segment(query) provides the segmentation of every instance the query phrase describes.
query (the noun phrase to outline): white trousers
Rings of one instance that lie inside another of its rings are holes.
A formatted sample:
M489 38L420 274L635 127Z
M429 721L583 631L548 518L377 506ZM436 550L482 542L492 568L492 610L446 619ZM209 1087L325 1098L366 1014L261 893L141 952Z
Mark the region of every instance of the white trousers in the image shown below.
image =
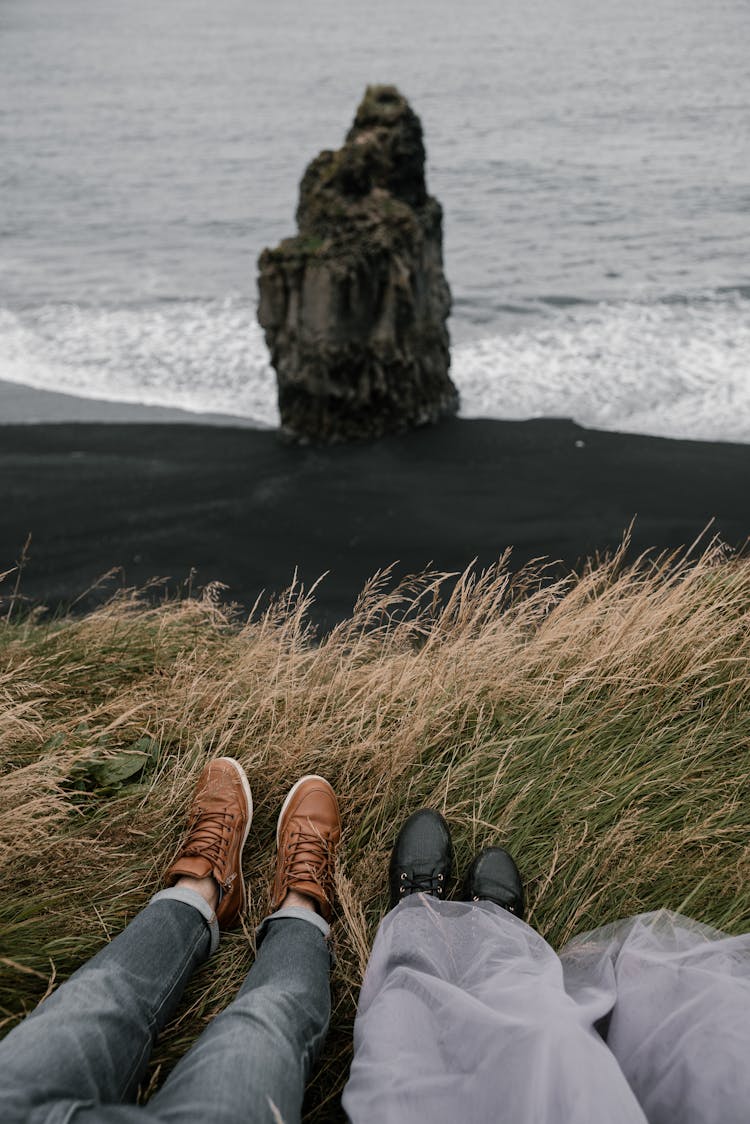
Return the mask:
M515 1124L748 1124L750 1120L750 934L732 938L668 911L638 916L575 938L558 955L532 928L491 903L441 902L425 895L412 895L386 916L378 931L362 989L354 1036L354 1060L342 1104L354 1124L480 1124L505 1121Z

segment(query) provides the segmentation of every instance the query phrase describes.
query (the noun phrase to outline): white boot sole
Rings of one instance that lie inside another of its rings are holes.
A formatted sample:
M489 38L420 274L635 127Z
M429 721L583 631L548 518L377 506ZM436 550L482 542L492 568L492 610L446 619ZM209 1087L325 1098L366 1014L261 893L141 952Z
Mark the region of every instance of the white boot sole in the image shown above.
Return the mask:
M251 788L244 768L237 760L231 757L222 757L217 760L231 765L237 773L242 785L247 804L247 822L239 852L239 872L242 888L242 897L241 910L246 909L247 899L246 889L242 865L242 854L249 832L252 821L254 808Z

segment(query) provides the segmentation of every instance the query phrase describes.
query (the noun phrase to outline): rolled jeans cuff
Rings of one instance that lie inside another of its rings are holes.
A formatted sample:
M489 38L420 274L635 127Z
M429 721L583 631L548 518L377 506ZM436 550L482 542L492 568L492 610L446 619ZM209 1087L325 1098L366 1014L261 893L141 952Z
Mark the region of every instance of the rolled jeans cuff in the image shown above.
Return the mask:
M320 914L304 907L291 906L280 909L263 919L256 931L256 947L260 946L266 934L268 925L274 920L289 919L298 919L316 926L327 941L330 934L330 926Z
M194 907L203 917L209 929L210 935L210 943L209 956L214 954L218 947L220 937L218 924L215 912L206 900L198 892L188 888L175 886L157 892L150 900L149 904L161 900L175 900Z

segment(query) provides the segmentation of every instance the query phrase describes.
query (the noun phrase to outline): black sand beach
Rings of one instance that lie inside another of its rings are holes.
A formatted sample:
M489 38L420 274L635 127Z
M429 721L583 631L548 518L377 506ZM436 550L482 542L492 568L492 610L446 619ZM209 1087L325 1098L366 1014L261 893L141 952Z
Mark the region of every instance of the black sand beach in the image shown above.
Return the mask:
M53 608L76 599L111 567L123 567L117 582L138 586L156 575L184 583L195 568L194 587L216 579L229 585L227 596L249 607L261 591L279 592L289 584L295 569L307 587L328 570L316 593L315 621L326 628L348 614L364 582L375 570L398 560L398 574L418 571L430 563L445 570L461 570L475 557L484 566L512 546L514 566L544 555L570 568L594 552L615 548L634 516L632 552L690 544L713 518L712 530L733 546L742 546L750 534L750 446L659 439L589 431L561 419L518 422L458 420L373 444L322 449L286 447L275 432L197 424L79 424L7 425L0 427L0 571L13 565L29 531L34 538L20 588L25 597ZM101 600L101 592L82 598L82 606Z

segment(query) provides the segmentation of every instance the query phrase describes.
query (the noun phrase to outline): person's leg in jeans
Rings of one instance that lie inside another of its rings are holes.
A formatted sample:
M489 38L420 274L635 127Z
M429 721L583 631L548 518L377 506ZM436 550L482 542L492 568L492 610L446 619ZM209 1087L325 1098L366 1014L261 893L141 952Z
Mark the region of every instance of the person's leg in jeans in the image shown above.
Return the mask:
M321 777L309 776L297 782L284 801L277 827L278 856L273 893L274 912L259 928L257 958L236 999L208 1027L149 1104L159 1121L180 1122L191 1120L227 1124L262 1121L271 1124L292 1124L300 1119L305 1084L325 1039L330 1015L330 957L327 940L333 903L335 855L341 832L337 802L331 786Z
M200 776L190 814L188 830L177 859L165 876L169 888L158 893L125 930L49 997L0 1044L0 1118L4 1121L69 1121L84 1105L106 1105L133 1098L144 1073L156 1036L174 1012L191 973L218 945L219 927L236 925L246 899L240 858L252 817L252 799L245 772L234 759L222 758L210 763Z
M0 1043L0 1119L6 1124L62 1124L75 1117L77 1107L107 1104L132 1099L143 1076L155 1038L173 1014L192 971L207 958L212 941L212 910L196 892L175 890L184 897L153 901L110 943L66 981Z
M144 1072L155 1037L175 1009L189 974L218 943L217 920L225 928L237 923L246 899L240 859L252 812L249 787L241 767L231 759L219 759L203 772L191 813L191 826L179 856L167 875L174 888L159 893L120 936L78 972L0 1044L0 1118L4 1121L54 1122L205 1119L205 1111L195 1104L188 1079L181 1098L174 1073L170 1079L171 1095L142 1108L115 1103L133 1095ZM313 894L295 893L293 861L281 871L287 883L278 915L266 925L276 938L265 942L237 1002L247 1002L247 995L265 993L265 1019L245 1019L241 1046L246 1056L275 1053L277 1042L269 1042L269 1027L283 1023L271 1013L275 1001L290 1042L299 1043L299 1056L291 1062L304 1075L325 1034L329 1009L326 921L313 910L329 910L338 817L323 846L327 861L318 892L325 904ZM231 1083L237 1068L237 1042L220 1085L225 1095L212 1103L209 1118L216 1120L270 1119L262 1090L251 1090L251 1101L239 1104ZM298 1013L307 1001L309 1019L288 1017L290 1006ZM293 856L294 847L288 840L285 854ZM310 830L310 816L304 815L303 828Z
M507 852L495 847L479 855L466 873L461 902L444 901L444 888L450 877L450 847L446 844L447 826L437 814L424 810L408 820L395 843L391 865L391 911L380 926L363 985L355 1027L354 1060L342 1103L354 1124L374 1120L382 1124L415 1124L425 1120L438 1124L464 1118L480 1123L498 1120L582 1124L645 1124L645 1119L616 1062L592 1026L599 1012L577 1005L566 995L560 961L543 939L523 922L523 888L515 865Z

